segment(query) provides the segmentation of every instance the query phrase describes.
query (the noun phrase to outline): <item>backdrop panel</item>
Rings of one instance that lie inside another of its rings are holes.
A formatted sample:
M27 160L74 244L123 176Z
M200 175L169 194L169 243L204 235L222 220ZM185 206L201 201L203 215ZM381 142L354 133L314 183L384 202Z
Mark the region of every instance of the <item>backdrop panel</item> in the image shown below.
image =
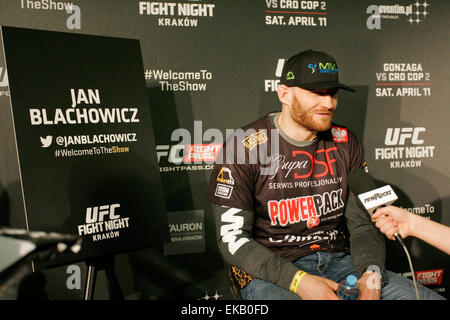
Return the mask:
M55 263L68 263L106 255L125 252L168 241L167 225L160 179L155 158L151 116L142 75L143 70L138 40L122 39L6 27L2 29L9 79L12 106L28 230L49 231L79 235L83 237L82 249L77 255L59 258Z

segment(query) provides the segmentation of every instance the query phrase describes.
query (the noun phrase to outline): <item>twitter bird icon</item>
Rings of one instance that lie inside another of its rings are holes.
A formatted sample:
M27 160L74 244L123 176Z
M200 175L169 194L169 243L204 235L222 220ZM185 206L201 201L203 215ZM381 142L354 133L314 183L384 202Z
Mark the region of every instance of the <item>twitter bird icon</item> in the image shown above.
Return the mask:
M42 143L42 148L46 148L50 146L52 142L52 138L53 138L52 136L48 136L44 138L40 137L41 145Z

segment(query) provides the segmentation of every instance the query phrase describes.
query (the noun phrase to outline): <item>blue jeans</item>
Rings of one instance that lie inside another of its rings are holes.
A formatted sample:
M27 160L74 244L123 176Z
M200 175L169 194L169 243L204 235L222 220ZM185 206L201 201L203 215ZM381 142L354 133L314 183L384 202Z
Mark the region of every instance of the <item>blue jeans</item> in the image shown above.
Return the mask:
M351 256L345 253L316 252L316 253L300 258L294 262L296 266L308 273L324 277L339 283L341 281L346 278L347 275L352 274L359 278L359 274L354 269L351 262ZM270 282L259 279L254 279L245 287L240 292L241 298L245 300L300 300L299 296ZM387 281L386 285L381 289L381 300L415 300L416 296L413 282L408 279L390 271L386 271ZM419 296L421 300L443 300L444 298L433 291L418 284Z

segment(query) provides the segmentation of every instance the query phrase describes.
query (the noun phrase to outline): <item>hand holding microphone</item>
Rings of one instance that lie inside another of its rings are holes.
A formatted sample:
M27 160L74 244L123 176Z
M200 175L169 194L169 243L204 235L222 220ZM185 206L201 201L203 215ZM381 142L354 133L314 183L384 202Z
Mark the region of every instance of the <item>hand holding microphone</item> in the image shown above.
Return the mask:
M372 220L380 230L383 233L391 240L396 239L404 246L402 239L411 236L418 238L439 249L450 255L450 227L411 213L404 209L390 205L398 199L393 189L388 185L377 188L375 182L372 177L361 169L355 168L349 173L349 185L351 190L356 194L363 205L370 215Z
M385 234L387 238L392 239L396 232L404 238L411 236L418 238L439 249L448 254L450 254L450 227L411 213L404 209L393 206L389 206L387 207L381 208L371 217L373 222L375 222L380 231Z
M393 206L389 206L378 209L372 216L371 219L382 233L386 235L387 238L393 240L395 239L394 234L399 234L403 239L411 235L411 228L413 223L414 215L403 209Z

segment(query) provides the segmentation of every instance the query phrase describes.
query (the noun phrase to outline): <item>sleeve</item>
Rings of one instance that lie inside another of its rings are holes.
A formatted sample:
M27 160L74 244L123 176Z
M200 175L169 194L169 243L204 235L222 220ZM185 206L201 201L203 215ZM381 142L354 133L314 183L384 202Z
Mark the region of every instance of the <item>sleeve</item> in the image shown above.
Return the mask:
M350 158L348 172L349 172L354 168L362 168L366 170L367 168L367 164L364 157L364 152L363 148L361 144L353 132L349 131L349 138Z
M383 284L385 281L385 255L386 249L385 244L385 240L382 234L371 221L367 212L364 212L357 200L356 196L351 195L348 200L345 214L350 237L350 250L352 258L352 263L358 273L362 275L366 271L373 268L371 266L377 266L381 273Z
M215 216L216 232L219 250L227 263L238 267L254 277L271 282L283 288L288 289L295 274L299 269L292 263L281 257L262 245L251 237L254 216L253 212L240 209L221 206L213 204L213 211Z
M362 274L373 266L377 266L381 272L381 275L384 283L385 277L384 271L385 269L385 257L386 253L385 240L383 235L376 227L371 220L369 215L352 192L349 192L349 196L345 212L346 221L350 236L350 250L352 258L352 263L358 273ZM354 168L362 168L367 171L367 166L364 157L363 148L355 136L353 136L350 145L350 163L349 172Z

